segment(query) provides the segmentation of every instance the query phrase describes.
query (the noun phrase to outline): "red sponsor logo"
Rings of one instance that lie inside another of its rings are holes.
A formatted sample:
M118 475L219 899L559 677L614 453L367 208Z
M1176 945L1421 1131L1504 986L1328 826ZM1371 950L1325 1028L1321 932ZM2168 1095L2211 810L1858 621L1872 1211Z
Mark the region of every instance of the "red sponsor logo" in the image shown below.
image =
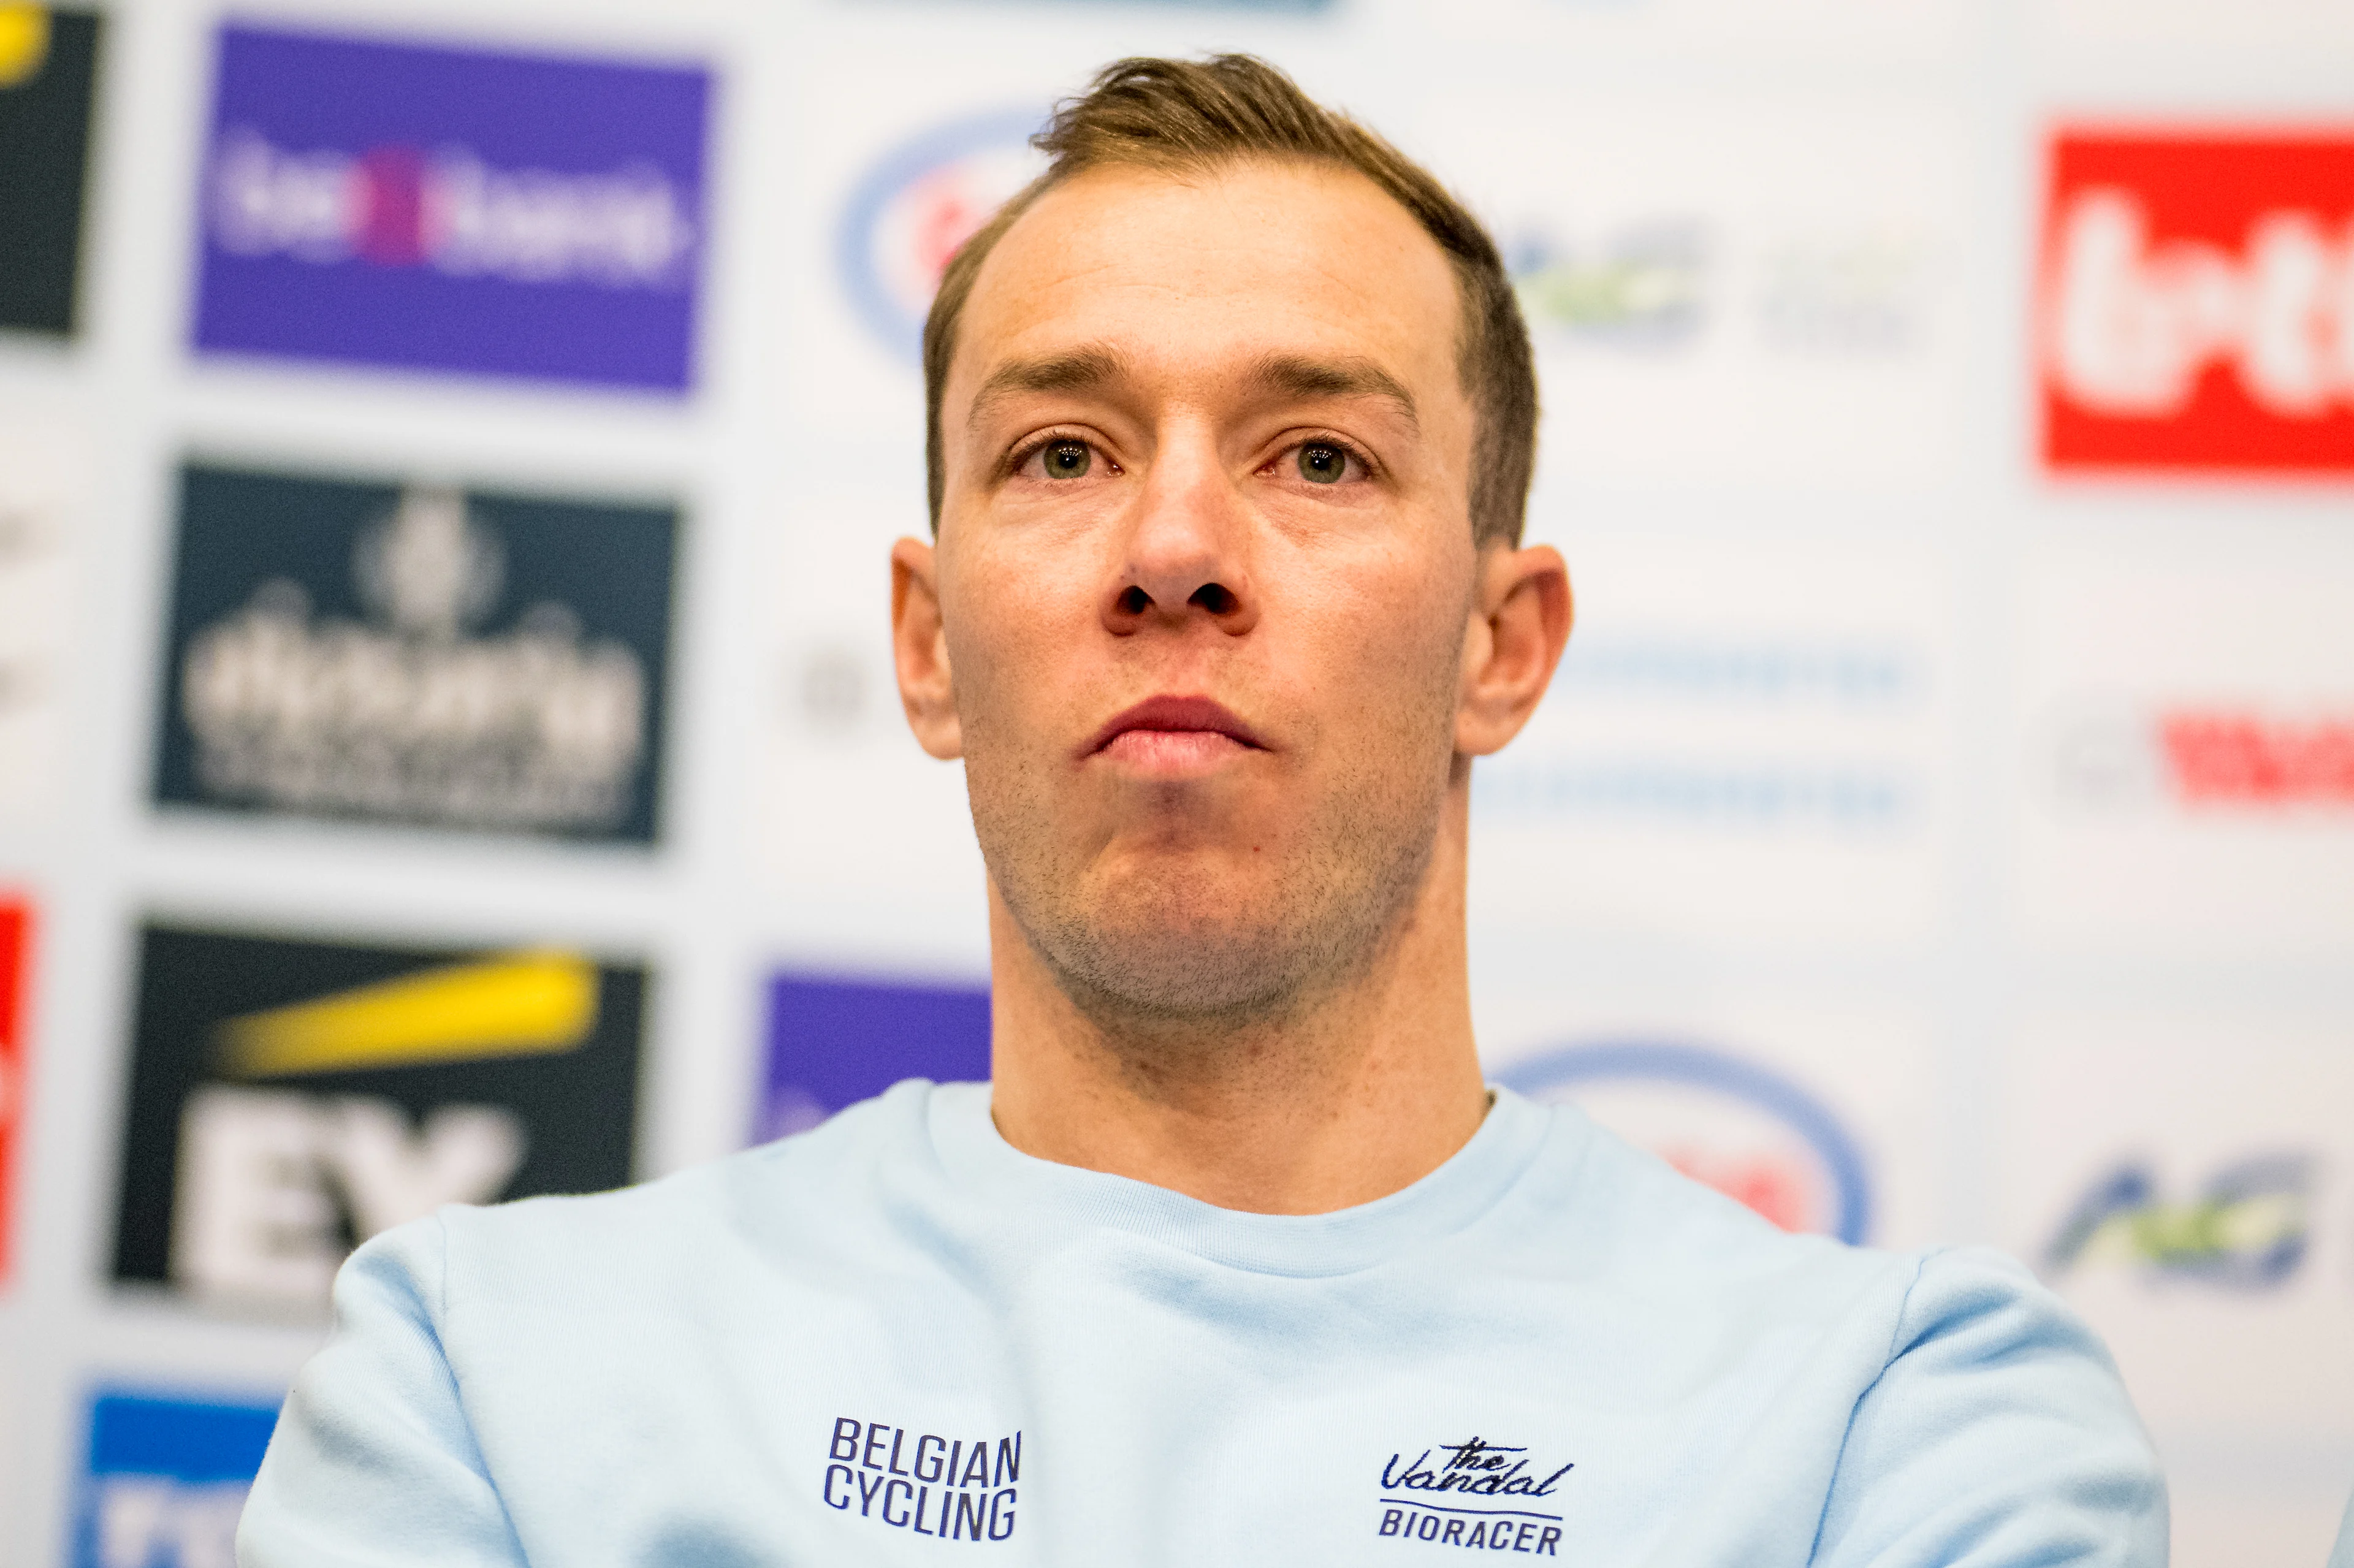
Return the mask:
M29 908L22 903L0 898L0 1281L8 1277L12 1250L15 1177L24 1120L27 1045L26 972L29 956L31 917Z
M1828 1228L1823 1220L1830 1206L1819 1184L1798 1162L1767 1154L1744 1153L1685 1146L1654 1150L1676 1171L1741 1203L1786 1232L1799 1233Z
M2108 810L2168 806L2198 812L2341 812L2354 808L2354 712L2269 710L2240 704L2179 702L2164 704L2087 706L2054 727L2053 781L2059 797L2073 807Z
M2330 135L2062 133L2054 140L2043 250L2038 343L2045 461L2057 470L2266 471L2288 474L2354 474L2354 128Z
M2161 713L2158 722L2159 745L2176 797L2186 805L2354 805L2354 718L2289 720L2241 712L2182 710Z

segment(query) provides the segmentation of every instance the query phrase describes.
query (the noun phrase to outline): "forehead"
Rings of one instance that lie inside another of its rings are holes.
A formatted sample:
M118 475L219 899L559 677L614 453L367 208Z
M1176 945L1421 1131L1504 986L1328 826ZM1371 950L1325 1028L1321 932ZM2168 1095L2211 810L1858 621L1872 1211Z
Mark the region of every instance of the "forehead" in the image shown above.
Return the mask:
M1405 209L1362 174L1341 165L1249 160L1203 173L1174 174L1125 165L1092 169L1048 191L1004 233L981 270L966 305L948 393L960 402L1000 359L1047 355L1081 344L1112 345L1148 376L1190 378L1262 361L1268 354L1368 356L1413 389L1418 403L1457 392L1456 351L1461 317L1454 272L1444 253Z

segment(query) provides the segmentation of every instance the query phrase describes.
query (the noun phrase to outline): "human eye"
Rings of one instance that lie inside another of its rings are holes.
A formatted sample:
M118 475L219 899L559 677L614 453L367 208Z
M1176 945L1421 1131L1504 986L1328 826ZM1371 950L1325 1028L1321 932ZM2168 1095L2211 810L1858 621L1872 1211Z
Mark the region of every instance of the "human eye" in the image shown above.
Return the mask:
M1356 449L1336 439L1318 437L1297 443L1278 457L1274 467L1278 475L1287 468L1301 481L1316 486L1332 486L1370 478L1371 465Z
M1097 456L1091 444L1080 437L1056 433L1035 443L1016 456L1015 471L1023 478L1055 481L1069 481L1086 478L1097 467Z

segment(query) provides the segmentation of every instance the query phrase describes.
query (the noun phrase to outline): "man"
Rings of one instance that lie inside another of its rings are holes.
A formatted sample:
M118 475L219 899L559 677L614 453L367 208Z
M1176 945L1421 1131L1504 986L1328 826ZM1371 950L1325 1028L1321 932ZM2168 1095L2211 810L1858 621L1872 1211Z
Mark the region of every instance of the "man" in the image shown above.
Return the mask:
M961 1552L1031 1563L1349 1563L1499 1552L1645 1568L2164 1563L2164 1488L2109 1361L2083 1329L2016 1266L1983 1253L1891 1256L1785 1234L1585 1121L1482 1086L1468 1014L1463 904L1471 759L1504 746L1539 702L1569 631L1570 591L1554 551L1517 546L1535 428L1530 348L1493 245L1426 173L1253 59L1116 64L1041 137L1055 161L950 266L926 335L935 541L893 553L896 652L908 721L933 756L961 757L991 886L993 1083L903 1086L810 1133L621 1194L446 1212L362 1248L339 1281L337 1333L295 1386L240 1537L248 1565L922 1563Z

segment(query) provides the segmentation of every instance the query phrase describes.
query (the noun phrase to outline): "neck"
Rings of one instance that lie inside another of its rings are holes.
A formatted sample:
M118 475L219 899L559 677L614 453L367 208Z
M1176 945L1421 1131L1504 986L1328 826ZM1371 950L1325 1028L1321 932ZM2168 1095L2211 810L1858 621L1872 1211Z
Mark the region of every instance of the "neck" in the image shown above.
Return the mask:
M1471 1138L1487 1106L1469 1018L1464 924L1468 788L1451 789L1423 883L1360 973L1278 1017L1220 1023L1216 1038L1190 1041L1133 1032L1082 1012L1063 991L991 887L993 1118L1013 1148L1040 1159L1132 1178L1229 1209L1268 1213L1322 1213L1383 1198L1431 1172Z

